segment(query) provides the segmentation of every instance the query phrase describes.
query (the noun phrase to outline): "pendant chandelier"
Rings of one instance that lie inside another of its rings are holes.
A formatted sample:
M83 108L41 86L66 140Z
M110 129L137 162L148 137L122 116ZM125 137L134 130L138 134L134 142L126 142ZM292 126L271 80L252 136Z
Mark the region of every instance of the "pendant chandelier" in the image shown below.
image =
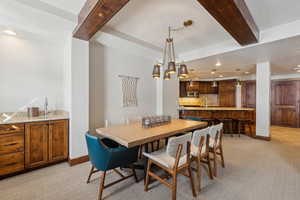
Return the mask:
M158 79L160 78L160 74L161 68L165 70L163 76L164 80L170 80L172 74L176 74L177 71L177 75L178 79L187 78L188 74L188 70L186 65L183 63L177 63L176 60L174 42L172 37L171 36L171 32L174 31L178 31L192 25L193 22L190 20L184 22L184 27L173 29L169 26L168 29L168 38L166 39L163 54L163 59L162 63L157 63L159 64L154 65L153 72L152 74L153 78ZM178 68L178 73L177 70L177 66Z

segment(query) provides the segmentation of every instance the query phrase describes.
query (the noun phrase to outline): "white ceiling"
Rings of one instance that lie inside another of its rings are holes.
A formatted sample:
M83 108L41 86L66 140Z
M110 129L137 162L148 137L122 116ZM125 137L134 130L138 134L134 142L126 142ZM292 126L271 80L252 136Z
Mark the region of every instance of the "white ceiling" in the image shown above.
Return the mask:
M183 53L208 46L216 45L233 39L216 21L196 0L154 0L150 1L146 0L132 0L106 25L111 28L123 33L157 46L162 47L167 34L167 29L168 25L175 26L180 26L184 20L191 19L195 22L193 27L173 34L177 53ZM294 53L300 49L299 38L295 38L245 49L190 62L187 65L195 70L192 75L203 78L211 78L220 74L226 77L231 76L243 75L243 72L247 71L255 74L255 62L270 60L272 64L272 74L284 74L295 73L292 68L300 63L299 55ZM261 31L300 19L300 0L245 0L258 26ZM222 63L222 66L218 68L219 73L215 75L211 75L211 70L216 68L215 64L219 59ZM242 72L236 72L236 69L241 69Z
M190 19L194 21L194 25L184 30L173 33L174 40L177 53L183 53L208 46L216 45L226 41L233 41L232 37L218 24L196 0L131 0L106 26L137 41L148 43L150 45L162 48L167 34L167 27L170 25L174 27L181 26L184 20ZM86 0L1 0L0 7L0 30L6 28L12 27L25 33L29 32L34 38L36 34L42 34L48 36L55 35L59 35L63 32L68 32L73 29L73 24L67 23L63 20L64 15L69 20L76 17ZM222 66L217 69L225 76L237 75L233 72L238 68L247 71L255 72L255 63L269 59L272 63L272 70L273 74L291 73L294 66L300 64L300 42L298 37L285 40L259 46L246 48L241 50L190 62L189 66L201 72L200 74L210 74L211 69L215 68L214 64L219 60L222 62ZM260 30L263 30L300 19L300 0L245 0ZM51 8L58 8L55 11Z
M184 21L190 19L194 21L194 25L188 29L182 30L173 34L176 49L178 54L179 53L192 50L200 47L219 43L225 40L231 39L231 37L207 12L196 0L148 0L132 0L106 25L118 31L162 48L168 33L167 31L169 25L176 27L181 27Z
M221 73L224 77L228 77L240 75L246 75L242 73L247 71L254 75L255 71L255 63L267 61L271 61L272 74L287 74L296 73L294 67L300 64L300 36L295 37L274 42L263 45L256 46L245 48L241 50L226 53L197 60L192 61L187 63L188 67L195 70L192 74L193 77L208 78L218 77ZM216 75L211 75L211 69L217 69ZM215 65L219 61L222 65L218 67ZM241 69L241 73L236 73L236 69Z
M300 19L300 1L298 0L245 0L246 3L254 19L260 30L264 30L271 27L280 25L281 24L285 24Z
M76 15L78 15L81 9L86 1L87 0L30 0L33 1L41 1L43 2L51 5L64 10L72 13Z
M1 0L0 7L0 33L2 36L3 32L1 31L8 29L16 32L18 38L29 39L27 38L36 39L43 39L44 41L55 42L59 43L67 38L67 34L70 34L74 29L75 23L54 15L48 12L45 12L22 3L16 0Z

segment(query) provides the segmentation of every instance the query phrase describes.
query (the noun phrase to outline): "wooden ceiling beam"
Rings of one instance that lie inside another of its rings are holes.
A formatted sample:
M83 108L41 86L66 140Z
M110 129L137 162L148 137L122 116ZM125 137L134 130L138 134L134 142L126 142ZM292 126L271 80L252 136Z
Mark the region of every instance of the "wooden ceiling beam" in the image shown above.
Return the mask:
M82 8L78 17L78 24L73 32L73 37L83 40L90 40L96 32L97 32L120 10L130 1L128 0L87 0L83 8Z
M251 44L259 42L259 30L244 0L196 0L224 27L227 32L229 32L236 41L242 46Z

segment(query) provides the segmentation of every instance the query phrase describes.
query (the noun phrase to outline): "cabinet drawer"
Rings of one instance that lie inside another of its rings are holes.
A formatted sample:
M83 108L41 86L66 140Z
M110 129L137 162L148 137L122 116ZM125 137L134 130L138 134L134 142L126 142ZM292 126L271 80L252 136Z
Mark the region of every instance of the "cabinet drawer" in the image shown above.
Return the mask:
M17 152L19 153L15 153L3 155L0 156L0 176L16 172L24 170L24 153L22 152Z
M15 133L17 134L0 135L0 155L17 152L23 152L24 150L24 133Z
M17 133L24 133L24 124L7 124L5 125L0 125L0 135L10 134Z

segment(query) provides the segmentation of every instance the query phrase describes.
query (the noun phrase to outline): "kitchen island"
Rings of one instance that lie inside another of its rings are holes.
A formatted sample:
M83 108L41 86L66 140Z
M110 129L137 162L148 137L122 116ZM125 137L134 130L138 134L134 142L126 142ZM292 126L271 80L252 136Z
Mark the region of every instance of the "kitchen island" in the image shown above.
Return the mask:
M242 132L244 132L249 136L254 137L255 135L255 127L256 113L254 108L232 107L199 107L195 106L197 107L180 107L179 110L179 114L180 118L193 117L199 118L201 120L211 120L215 122L217 122L226 119L231 119L232 121L231 128L233 133L237 133L238 131L238 124L239 120L248 120L252 127L247 130L245 130L245 126L243 124L242 128ZM225 130L229 128L225 126Z

